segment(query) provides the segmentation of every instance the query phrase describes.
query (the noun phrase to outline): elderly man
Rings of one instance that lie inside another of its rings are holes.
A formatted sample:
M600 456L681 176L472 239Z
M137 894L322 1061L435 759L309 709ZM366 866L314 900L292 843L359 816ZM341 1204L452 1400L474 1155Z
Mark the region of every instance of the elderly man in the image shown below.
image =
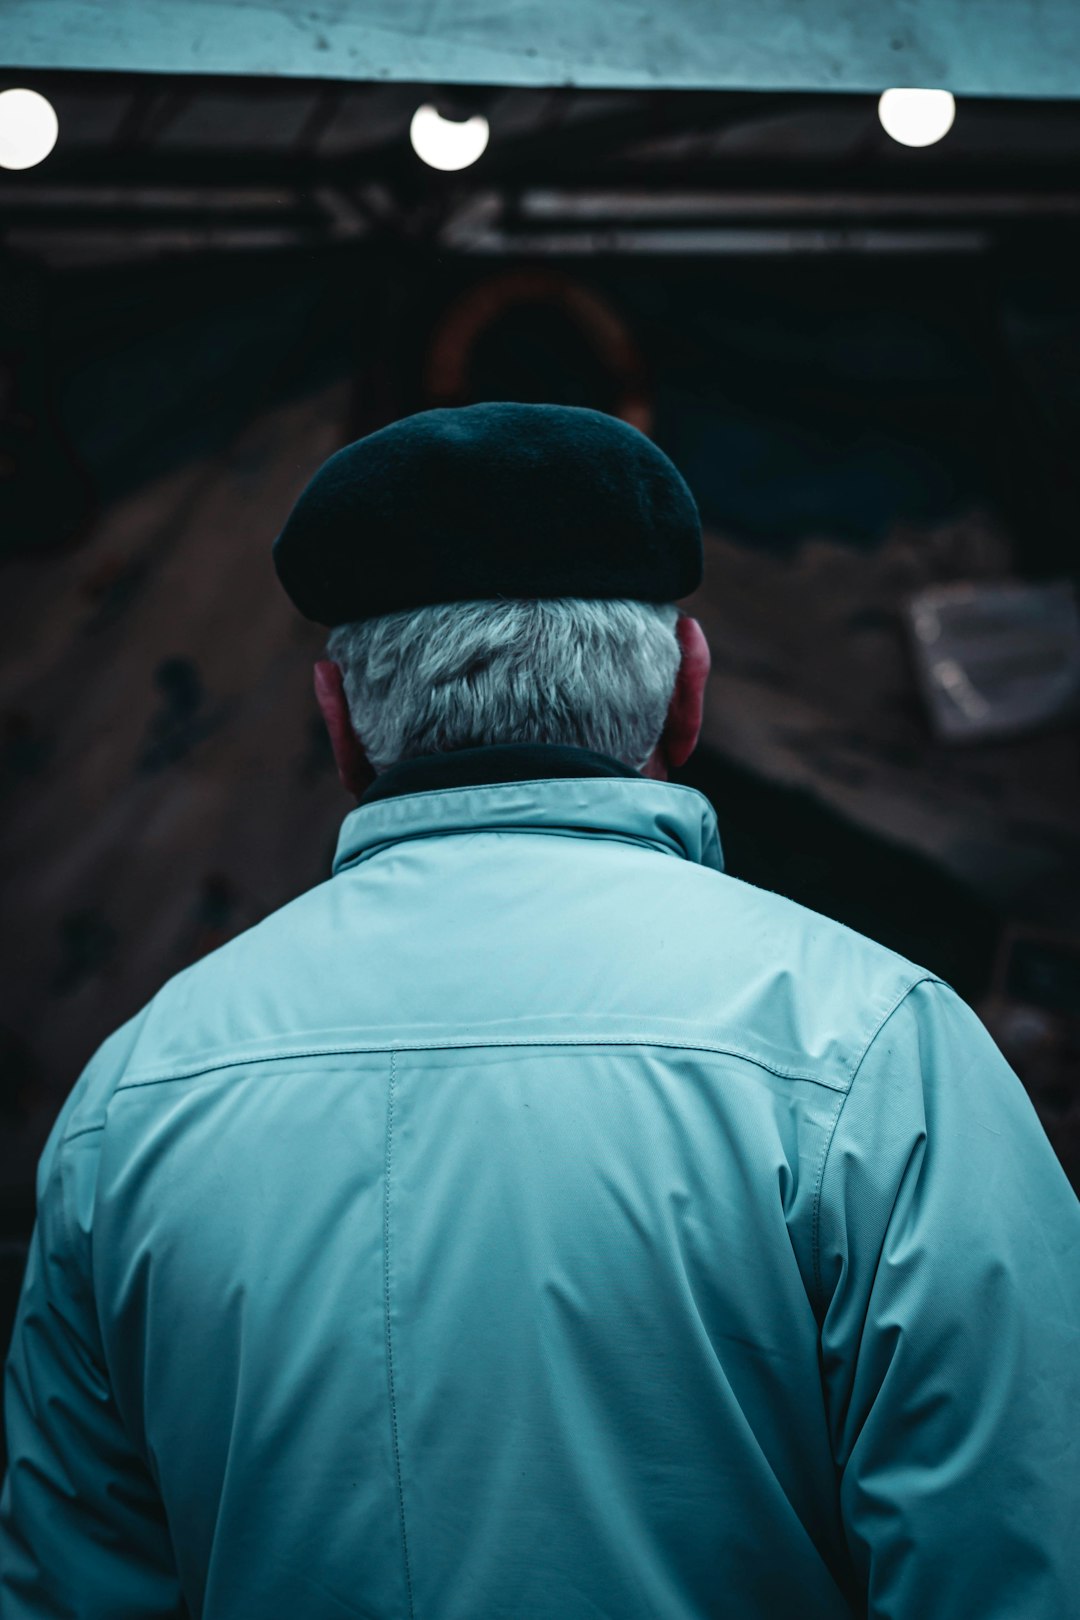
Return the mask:
M670 461L637 430L592 410L494 404L420 413L343 449L314 476L274 547L278 574L299 611L332 630L315 682L343 782L360 800L344 821L330 879L178 975L96 1052L59 1115L39 1164L37 1221L6 1374L9 1470L0 1507L3 1620L139 1620L186 1615L209 1620L811 1620L1070 1620L1080 1592L1080 1209L1023 1089L974 1015L941 979L843 927L725 874L713 807L667 776L695 747L710 656L700 627L673 604L701 581L701 535L692 496Z

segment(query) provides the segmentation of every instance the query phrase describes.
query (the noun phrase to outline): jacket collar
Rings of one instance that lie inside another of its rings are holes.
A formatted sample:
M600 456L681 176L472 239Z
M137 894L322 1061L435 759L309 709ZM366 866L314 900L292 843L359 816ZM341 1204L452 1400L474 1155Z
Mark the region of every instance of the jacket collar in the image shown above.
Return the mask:
M641 843L722 872L723 861L715 813L709 801L693 787L651 779L600 752L561 745L524 743L465 749L403 761L382 773L343 821L332 866L333 876L406 839L485 830L533 829L566 835L611 837Z

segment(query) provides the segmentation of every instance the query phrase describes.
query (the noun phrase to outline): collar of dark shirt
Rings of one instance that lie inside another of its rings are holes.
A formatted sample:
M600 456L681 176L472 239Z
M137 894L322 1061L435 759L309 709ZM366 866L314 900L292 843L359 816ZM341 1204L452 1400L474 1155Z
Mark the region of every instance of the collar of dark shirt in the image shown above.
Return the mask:
M358 807L393 796L463 786L471 786L501 782L580 777L641 777L641 773L602 753L575 746L538 743L517 743L468 748L407 759L385 769L358 800Z

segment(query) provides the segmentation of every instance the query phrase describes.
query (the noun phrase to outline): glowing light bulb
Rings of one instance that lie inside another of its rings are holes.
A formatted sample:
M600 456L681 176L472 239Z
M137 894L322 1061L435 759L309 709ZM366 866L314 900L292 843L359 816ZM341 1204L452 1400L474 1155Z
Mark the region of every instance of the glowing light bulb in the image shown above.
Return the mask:
M27 169L39 163L53 150L58 134L58 118L50 102L42 95L30 89L14 88L0 92L0 167L11 170Z
M429 166L446 171L463 169L476 161L488 146L489 125L486 118L478 114L460 122L443 118L433 105L425 104L417 108L410 123L410 140L416 154Z
M879 99L878 110L880 121L887 133L900 144L913 147L923 147L941 140L952 126L955 116L955 99L949 91L936 89L894 88L885 91Z

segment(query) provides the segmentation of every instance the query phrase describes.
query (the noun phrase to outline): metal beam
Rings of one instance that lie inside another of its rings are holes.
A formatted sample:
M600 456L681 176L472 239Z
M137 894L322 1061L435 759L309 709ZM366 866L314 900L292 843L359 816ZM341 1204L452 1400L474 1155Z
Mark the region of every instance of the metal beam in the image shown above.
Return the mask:
M986 230L916 229L773 227L752 226L645 229L614 227L600 230L517 232L494 229L483 232L444 234L442 245L462 253L493 256L664 255L689 256L710 255L741 256L873 253L881 255L974 254L986 252L993 244Z
M875 218L1018 219L1039 217L1056 220L1080 218L1080 189L1040 192L993 189L898 191L843 191L808 187L798 190L717 190L692 192L635 190L573 191L537 189L526 191L514 200L515 213L521 221L599 226L612 221L618 225L711 219L846 217L860 222Z

